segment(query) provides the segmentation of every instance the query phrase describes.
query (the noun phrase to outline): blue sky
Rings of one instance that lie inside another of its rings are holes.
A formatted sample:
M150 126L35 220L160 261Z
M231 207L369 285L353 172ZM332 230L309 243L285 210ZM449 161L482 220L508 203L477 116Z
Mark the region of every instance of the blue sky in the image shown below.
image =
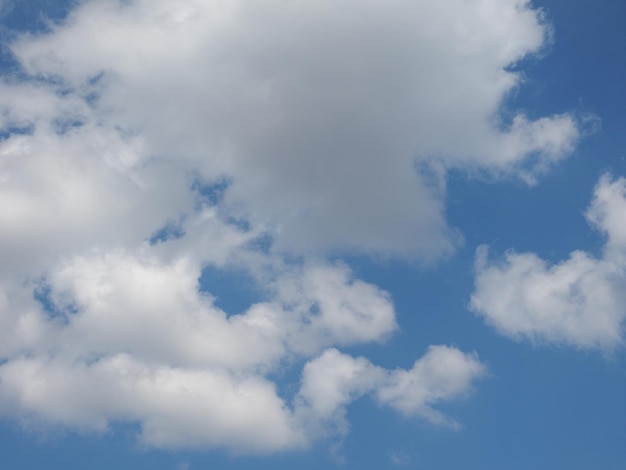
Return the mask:
M453 0L436 3L401 0L291 2L279 1L156 0L12 1L0 1L2 51L0 97L0 456L7 469L98 468L191 470L209 468L621 469L626 458L626 357L624 349L626 306L626 71L626 5L616 0L583 1Z

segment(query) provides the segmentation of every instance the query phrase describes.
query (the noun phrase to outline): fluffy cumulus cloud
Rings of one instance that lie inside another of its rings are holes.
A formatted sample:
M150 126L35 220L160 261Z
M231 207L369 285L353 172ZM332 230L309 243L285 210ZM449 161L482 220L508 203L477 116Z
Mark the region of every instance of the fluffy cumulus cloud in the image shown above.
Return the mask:
M414 411L428 418L420 409L468 389L484 370L477 358L451 348L439 347L447 353L437 358L430 352L419 362L440 363L439 374L420 374L419 370L391 372L327 348L332 344L343 345L382 340L396 327L393 308L386 294L372 285L352 279L345 266L317 265L281 273L270 301L254 304L244 313L229 316L214 305L212 297L198 290L199 267L185 258L163 264L154 258L110 252L66 261L35 288L46 292L46 310L28 295L29 286L12 286L12 293L22 293L22 302L4 295L0 312L3 323L2 357L6 360L0 367L0 411L8 416L102 432L114 421L129 421L141 423L140 439L147 444L162 447L227 447L234 451L260 453L306 446L313 440L342 430L339 410L361 395L396 386L394 377L404 373L415 376L413 386L399 388L394 399L415 402ZM276 385L266 377L297 358L306 359L300 392L293 402L281 396ZM448 369L449 356L455 356L463 367ZM441 386L445 381L458 382L458 387ZM405 412L388 399L379 400Z
M623 343L623 331L626 314L626 218L626 178L612 179L606 174L596 186L594 198L587 212L587 219L608 237L601 257L596 257L589 253L581 251L574 251L567 260L551 266L534 253L508 252L503 259L493 261L488 259L486 246L478 251L476 263L476 288L471 300L471 307L503 334L519 339L524 337L539 342L565 343L582 348L611 348Z
M519 60L543 47L548 33L539 13L523 0L428 2L402 0L361 2L354 0L306 2L286 2L278 0L229 2L189 0L181 2L135 0L130 2L87 1L49 34L21 39L11 46L28 73L54 80L89 100L100 122L144 135L148 155L188 162L207 182L226 175L232 183L225 195L224 206L244 219L271 227L280 249L297 252L336 249L387 252L433 257L450 251L459 239L444 221L444 169L458 166L500 174L515 174L529 181L568 153L578 136L573 116L562 115L530 120L521 114L503 118L498 112L504 98L521 82L520 74L510 70Z
M307 423L317 424L318 428L324 429L330 426L337 432L345 432L348 425L345 419L346 406L355 399L366 394L372 394L380 404L389 406L406 416L420 416L439 424L457 424L431 407L436 403L457 397L468 392L473 380L484 375L486 370L475 354L465 354L455 348L443 346L431 346L425 355L416 361L411 369L406 370L400 369L389 371L374 365L364 358L355 358L341 353L335 349L328 350L304 367L302 385L296 400L296 416L304 416Z
M329 433L346 431L345 408L362 394L405 415L454 424L436 409L437 403L464 395L485 370L475 355L444 346L434 346L408 370L387 370L340 352L337 347L388 340L398 326L391 297L378 287L356 278L347 265L327 258L345 252L434 260L452 252L462 238L445 220L446 174L451 168L532 182L571 151L579 135L575 117L567 114L537 118L500 113L505 97L522 82L515 65L543 48L550 33L539 12L522 0L429 2L400 0L290 2L279 0L149 0L88 0L79 2L66 19L42 32L14 35L9 47L18 66L0 81L0 414L18 419L103 432L113 422L136 422L144 443L165 447L225 447L238 452L264 452L304 447ZM212 284L200 283L204 269L240 269L256 283L262 298L239 313L217 307ZM607 252L620 253L625 229L614 213L621 192L605 181L589 218L609 233ZM583 292L598 284L610 292L615 264L580 254L572 259ZM304 364L300 382L291 398L272 377ZM603 341L620 314L608 315L591 342ZM493 303L482 286L474 300L477 309L494 312ZM548 271L536 258L527 258L526 279ZM504 266L482 268L482 280L496 269L513 277L518 257ZM597 300L613 313L614 296Z

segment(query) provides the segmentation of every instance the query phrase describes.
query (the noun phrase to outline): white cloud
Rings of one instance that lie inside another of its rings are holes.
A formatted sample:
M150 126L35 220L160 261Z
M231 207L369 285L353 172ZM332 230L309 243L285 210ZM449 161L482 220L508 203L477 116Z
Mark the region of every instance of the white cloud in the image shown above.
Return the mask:
M194 167L210 181L226 173L233 179L224 201L229 210L271 229L279 248L295 252L346 249L432 258L451 251L459 240L447 226L443 213L445 194L444 176L435 161L447 167L468 167L498 174L516 174L529 181L570 152L578 134L572 115L562 115L531 121L519 114L509 126L497 116L503 100L522 80L507 67L542 48L548 31L539 13L522 0L492 2L455 0L446 4L379 0L364 3L353 0L289 3L274 1L199 2L136 1L121 3L93 0L76 9L67 22L41 38L26 37L13 45L13 50L30 73L57 76L80 94L90 89L99 95L95 111L108 123L141 132L152 154L180 160L192 158ZM416 165L428 169L429 178L415 170Z
M283 273L277 283L278 295L285 309L295 316L296 322L291 336L292 348L304 352L318 352L321 344L325 346L355 344L372 341L383 342L397 327L394 309L388 294L372 285L353 278L346 266L340 265L334 266L313 264L300 269L292 269Z
M607 235L607 242L602 257L598 258L583 251L574 251L567 260L552 266L533 253L507 253L502 260L489 261L485 247L478 250L476 262L476 288L471 300L471 308L481 315L501 333L517 339L525 337L541 342L567 343L582 348L610 348L623 343L623 325L626 314L626 296L623 291L626 284L626 217L626 181L623 177L613 181L609 176L604 176L597 185L593 201L587 213L587 218Z
M624 256L626 249L626 215L626 179L622 178L613 181L609 175L604 175L595 189L594 198L586 214L587 219L607 236L607 242L605 246L604 258L609 259L621 265L626 263Z
M75 349L69 353L80 356L86 354L107 355L122 350L133 354L145 360L199 366L219 366L239 370L251 368L269 368L287 353L312 355L331 345L346 345L383 340L396 329L394 308L386 293L369 284L353 279L346 267L316 264L310 267L295 268L280 272L276 290L268 301L255 304L242 314L229 316L214 305L210 296L199 292L200 266L186 258L165 264L152 257L135 258L127 254L110 252L103 256L81 257L58 268L45 279L50 299L59 315L68 323L59 337L58 350Z
M356 399L369 392L381 381L385 379L385 371L373 365L366 358L355 358L341 353L334 348L326 351L319 357L307 363L303 370L302 384L296 400L296 414L314 434L325 434L331 432L342 434L347 433L348 425L345 415L347 405Z
M387 294L374 286L355 279L344 265L313 264L276 272L275 288L268 287L269 300L253 305L241 314L229 316L214 305L212 297L199 291L200 264L185 258L164 262L153 255L161 247L145 245L142 257L117 251L73 258L53 268L37 288L45 290L48 307L45 311L32 297L32 285L12 286L12 293L24 295L21 303L17 297L1 296L0 315L8 341L1 345L5 363L0 366L0 412L14 417L67 426L79 430L106 431L112 421L132 421L141 424L140 440L146 444L161 447L224 447L236 452L264 453L305 446L333 431L327 422L340 423L341 411L361 394L373 392L378 377L392 386L398 371L388 372L361 358L356 359L325 347L384 340L396 327L394 310ZM416 374L420 389L441 388L441 379L464 382L463 389L479 375L479 361L468 356L466 372L450 367L445 357L433 357L430 351L424 361L439 363L439 377ZM301 358L307 360L320 354L305 365L298 399L294 406L278 395L277 386L266 376ZM438 397L427 395L415 398L425 404L454 396L453 390L444 389ZM408 387L397 394L404 396L416 391Z
M6 415L102 432L117 420L139 422L143 442L157 446L225 447L237 452L265 452L305 446L331 429L346 429L343 409L364 393L404 414L450 423L433 406L463 394L483 370L477 358L448 347L434 347L409 370L389 371L336 351L335 347L388 340L398 326L389 293L354 277L347 266L325 260L327 254L349 251L433 260L451 252L462 238L445 220L446 174L453 167L531 181L570 152L579 135L573 116L560 115L532 120L517 114L509 124L498 113L507 95L522 81L509 67L543 47L549 29L525 0L435 2L328 0L314 2L187 0L137 0L125 2L80 1L67 20L38 35L22 35L10 45L28 79L7 78L0 83L0 394L0 411ZM198 286L203 268L240 268L258 284L264 298L238 315L230 315L215 305L211 285ZM296 404L282 397L270 374L306 362ZM599 224L619 239L611 218L602 216ZM217 182L219 194L206 195Z
M406 416L420 416L438 424L456 424L432 407L438 403L452 399L468 392L475 380L485 374L486 368L478 359L476 355L463 353L455 348L443 346L431 346L425 355L416 361L412 368L408 370L398 369L391 371L375 366L364 358L355 358L341 353L335 349L325 351L321 356L307 364L304 369L301 389L296 399L296 416L304 418L307 426L315 425L324 430L329 427L335 432L344 434L349 426L345 418L347 404L366 394L373 394L380 404L389 406Z
M238 377L224 370L206 369L189 369L152 365L140 362L125 354L118 354L90 364L71 362L58 359L17 359L0 367L1 386L0 393L5 413L18 413L37 419L87 430L105 431L110 421L139 421L141 425L140 440L149 445L161 447L207 447L222 446L240 451L255 452L267 452L296 446L302 437L290 422L291 418L281 399L276 394L274 384L259 377Z
M467 392L469 387L475 379L485 374L486 370L484 365L479 362L477 356L463 353L455 348L443 346L431 346L426 354L416 362L410 370L397 370L390 374L386 383L377 390L377 397L379 402L388 405L406 415L423 416L436 423L456 424L432 408L434 404L457 397Z
M172 168L172 164L156 161L149 161L140 138L126 136L112 129L94 124L92 116L85 124L60 133L52 128L72 103L63 103L64 107L58 112L45 117L42 124L36 115L27 120L36 127L30 134L14 134L0 142L0 255L3 262L0 270L21 270L20 274L41 271L59 255L78 252L95 247L103 248L140 242L161 227L169 218L190 212L194 202L193 195L187 191L184 168ZM172 186L166 191L160 189L166 177ZM18 109L23 101L13 97L14 104L10 110Z

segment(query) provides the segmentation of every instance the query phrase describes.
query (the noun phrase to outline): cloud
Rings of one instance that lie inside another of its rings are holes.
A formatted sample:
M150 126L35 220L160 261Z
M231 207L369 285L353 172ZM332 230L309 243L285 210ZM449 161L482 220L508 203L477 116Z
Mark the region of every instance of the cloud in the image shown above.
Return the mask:
M423 416L436 423L457 425L432 408L433 404L463 395L475 379L482 376L486 373L485 366L479 362L476 355L462 353L458 349L445 346L431 346L425 356L416 361L410 370L397 370L390 374L386 383L377 390L377 398L380 403L385 404L408 416Z
M431 407L440 402L450 400L469 391L474 381L485 374L486 369L475 354L466 354L454 348L445 346L431 346L425 355L416 361L412 368L408 370L399 369L391 371L375 366L364 358L355 358L341 353L335 349L328 350L304 367L302 385L296 400L296 416L304 417L308 427L315 423L325 430L329 427L339 434L347 432L348 424L345 418L346 405L363 395L370 394L374 395L379 404L388 406L407 416L420 416L438 424L454 423Z
M153 255L161 246L146 245L143 257L118 251L73 258L54 268L39 284L39 302L31 297L32 285L11 286L12 296L3 296L0 313L7 341L1 343L4 362L0 367L0 413L22 419L67 426L72 429L105 432L112 422L127 421L140 423L140 440L147 445L170 448L193 447L226 447L234 452L261 453L303 447L336 431L320 423L338 423L341 411L360 395L374 392L379 377L393 389L398 374L373 366L365 358L354 358L327 347L385 340L396 327L395 314L387 293L353 277L344 265L313 264L278 271L267 301L256 303L239 315L230 315L213 305L213 298L199 289L200 265L185 258L164 263ZM443 382L460 380L458 388L467 388L483 368L475 358L467 355L466 371L449 367L449 360L431 350L422 361L438 363L439 376L424 375L417 369L408 372L416 382L395 394L401 397L419 390L441 389ZM278 385L266 377L301 358L306 361L297 400L293 405L279 394ZM415 398L414 415L425 415L417 408L454 396L458 390L443 388L440 396L429 393Z
M0 142L0 251L3 261L1 270L19 270L21 274L42 271L60 254L71 254L95 247L103 248L138 243L161 227L169 218L189 213L193 207L194 195L187 190L184 168L175 168L168 162L150 161L140 137L127 135L114 129L99 125L85 104L73 98L61 99L40 88L20 85L6 88L0 103L7 108L4 126L11 135ZM165 178L172 185L164 192L161 187ZM13 127L24 128L23 132L10 132Z
M63 316L67 323L59 340L63 348L79 348L73 353L79 355L88 352L102 355L124 350L151 361L173 360L186 365L206 366L214 365L236 369L267 367L287 353L312 355L331 345L346 345L383 340L397 328L394 309L386 293L369 284L353 279L345 266L317 265L280 272L276 290L267 301L254 304L244 313L230 316L215 306L210 296L199 292L200 267L187 259L178 260L170 264L161 264L153 258L138 259L123 253L108 253L103 257L80 258L60 268L46 279L46 286L50 289L49 298L57 314ZM295 292L285 289L285 285L294 286Z
M527 338L540 342L565 343L581 348L611 348L623 343L623 325L626 315L624 287L626 283L626 220L623 216L626 210L626 180L622 178L613 180L607 174L600 179L595 189L594 198L586 214L589 221L608 236L601 258L582 251L574 251L567 260L551 266L535 254L510 252L504 255L503 259L492 261L488 259L486 246L478 250L476 260L476 287L471 299L471 308L483 317L501 333L516 339Z
M575 116L565 114L531 119L519 113L508 117L499 111L523 78L512 69L524 58L541 50L549 33L540 13L523 0L434 2L325 0L315 2L184 0L119 1L80 1L67 18L42 32L17 34L8 46L22 69L0 81L0 412L5 416L101 432L117 421L140 423L140 441L158 447L224 447L236 452L262 453L304 447L329 434L346 431L345 408L362 394L401 413L445 424L454 423L435 409L440 402L464 395L484 370L476 356L445 346L434 346L408 370L387 370L340 352L338 348L370 342L387 342L398 327L390 294L356 277L335 255L359 253L432 261L451 253L463 238L445 219L446 174L453 169L521 179L531 183L572 151L579 134ZM257 302L235 315L216 306L213 286L199 281L205 268L242 270L263 294ZM295 400L285 397L276 375L304 364ZM620 240L615 222L607 215L596 222ZM593 211L597 215L615 211L609 203Z
M433 258L452 251L460 239L445 221L445 168L469 168L498 175L514 174L530 182L571 151L579 135L573 115L562 115L531 120L519 113L508 123L498 115L505 97L521 83L521 75L509 68L544 46L548 32L540 13L521 0L496 2L456 1L438 5L415 2L375 0L364 5L354 0L291 3L288 7L278 1L199 2L136 1L120 3L96 0L84 3L50 33L39 37L27 36L11 45L14 53L30 74L56 79L79 95L95 97L91 103L100 121L143 135L150 154L187 162L208 182L227 175L232 181L223 201L230 212L271 230L278 248L291 252L360 251Z
M242 452L267 452L292 447L301 437L290 423L290 416L271 382L258 377L239 378L224 370L195 370L145 364L126 354L117 354L88 365L56 359L18 359L0 367L2 386L0 393L4 407L10 405L15 408L4 411L10 413L18 413L48 422L85 430L105 431L110 421L138 421L141 425L141 442L158 447L174 448L223 446Z

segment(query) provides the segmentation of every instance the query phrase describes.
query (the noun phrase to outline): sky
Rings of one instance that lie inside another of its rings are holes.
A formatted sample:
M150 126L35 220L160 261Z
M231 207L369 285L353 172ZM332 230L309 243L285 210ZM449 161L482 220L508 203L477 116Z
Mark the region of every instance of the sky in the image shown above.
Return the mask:
M368 469L622 469L626 458L626 89L626 4L619 0L368 0L123 0L0 0L0 460L6 469Z

